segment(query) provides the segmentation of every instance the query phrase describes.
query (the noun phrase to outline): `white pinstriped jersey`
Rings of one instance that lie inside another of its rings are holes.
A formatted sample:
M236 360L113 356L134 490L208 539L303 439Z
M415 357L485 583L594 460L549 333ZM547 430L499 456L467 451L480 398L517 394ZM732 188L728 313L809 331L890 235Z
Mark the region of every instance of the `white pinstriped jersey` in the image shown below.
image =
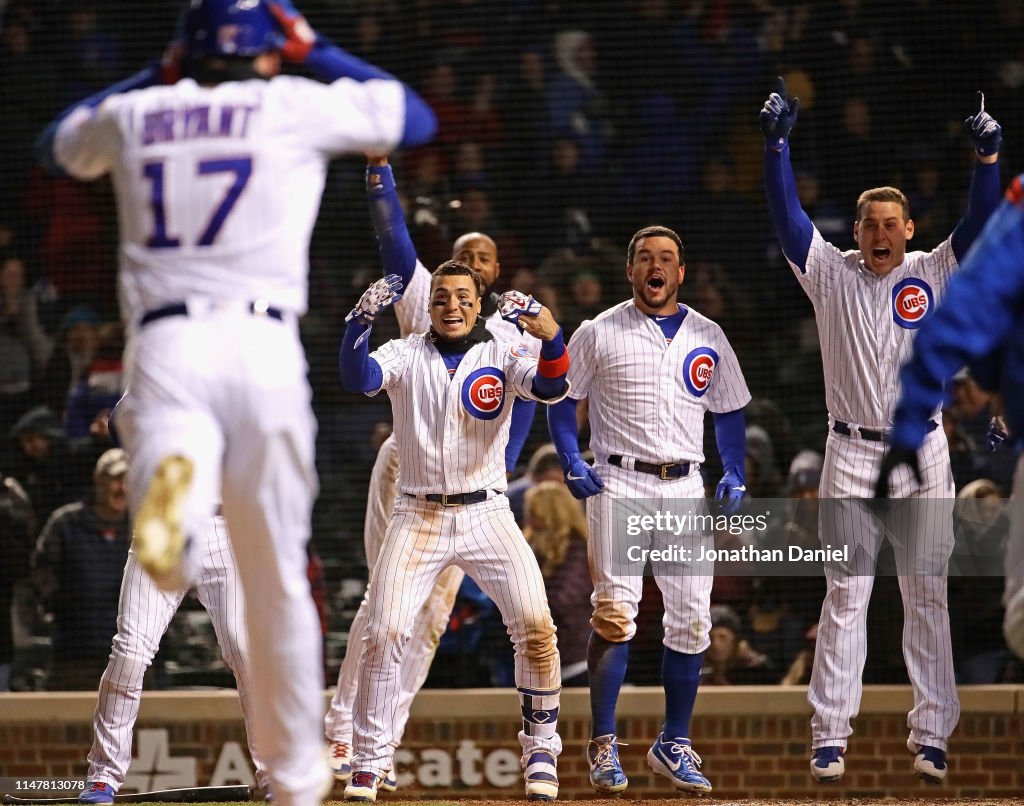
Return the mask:
M388 392L394 412L394 428L399 448L399 491L410 494L453 493L506 489L504 453L509 437L513 395L538 401L531 388L538 360L521 352L516 345L495 340L474 345L464 356L453 376L449 376L443 357L425 334L414 334L406 338L389 341L371 354L383 371L382 389Z
M90 181L110 171L117 193L121 226L120 291L124 321L134 324L145 310L198 297L243 302L265 299L271 304L301 316L307 308L308 243L318 210L329 158L340 153L387 152L400 141L404 123L404 90L398 82L376 80L359 83L345 78L328 85L300 77L278 76L269 81L251 80L204 87L191 80L110 96L93 111L81 106L61 123L55 141L56 160L71 176Z
M930 252L907 252L903 263L883 278L864 267L859 249L843 252L824 240L815 227L804 273L790 261L800 284L813 303L818 326L826 388L826 402L829 413L837 420L879 430L890 427L899 397L899 371L911 355L915 331L943 297L949 279L958 266L949 238Z
M589 397L589 414L591 422L591 446L599 463L606 462L609 455L618 454L653 463L680 461L703 462L704 412L723 413L743 408L751 398L734 352L719 325L690 308L669 345L662 330L630 300L601 313L593 320L584 321L567 345L571 360L568 376L572 398Z
M430 326L429 305L431 273L418 259L413 274L407 287L403 289L403 297L394 305L402 337L414 333L422 333L428 330ZM516 325L504 319L496 312L485 318L485 326L499 342L509 342L524 347L533 357L539 357L541 348L540 340L528 333L520 332Z

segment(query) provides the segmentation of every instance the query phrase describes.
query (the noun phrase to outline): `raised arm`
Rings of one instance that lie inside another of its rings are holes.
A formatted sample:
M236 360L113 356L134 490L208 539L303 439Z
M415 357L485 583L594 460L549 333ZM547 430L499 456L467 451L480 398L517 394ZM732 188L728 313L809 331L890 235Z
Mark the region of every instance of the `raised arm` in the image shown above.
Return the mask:
M798 117L799 99L788 100L784 79L778 77L776 90L770 94L760 113L761 128L765 138L764 161L764 177L768 205L776 235L788 260L799 268L802 273L806 272L806 263L813 233L813 224L801 206L797 194L795 177L791 166L788 137Z
M368 157L366 173L366 189L368 206L376 237L384 275L394 274L400 277L404 288L408 288L416 267L417 255L406 225L404 214L397 192L392 170L385 156Z
M398 81L393 75L349 53L315 32L290 0L269 0L268 7L280 28L279 51L285 60L305 67L321 80L329 83L346 78L361 82L379 80ZM405 127L400 145L407 146L415 145L428 141L436 130L436 119L426 102L408 86L403 84L406 104Z
M148 87L161 83L161 62L155 62L143 70L67 107L50 123L45 128L35 141L35 156L47 171L56 174L66 173L58 160L54 148L58 130L68 117L77 111L82 120L87 119L100 104L110 96Z
M346 326L338 356L339 372L342 385L347 391L373 394L380 390L384 382L384 373L379 363L369 355L368 338L375 316L400 298L401 281L396 275L390 275L374 282L362 296L356 306L346 317Z
M975 148L976 162L969 190L967 207L963 217L958 223L951 237L951 244L956 260L960 263L989 218L999 204L1001 189L998 155L1002 139L1001 126L984 110L984 93L977 92L979 110L964 121L964 127Z

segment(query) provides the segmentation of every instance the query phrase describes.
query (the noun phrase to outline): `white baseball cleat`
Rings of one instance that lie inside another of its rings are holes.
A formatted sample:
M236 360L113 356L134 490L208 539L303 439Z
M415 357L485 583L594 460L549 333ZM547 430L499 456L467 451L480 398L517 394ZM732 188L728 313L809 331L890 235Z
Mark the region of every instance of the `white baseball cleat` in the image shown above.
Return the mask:
M945 751L934 746L918 745L908 738L907 747L915 756L913 767L918 777L927 782L937 784L944 780L948 772Z
M342 782L348 782L352 775L350 748L349 743L331 741L328 745L327 750L327 758L329 766L335 779Z
M524 756L521 763L524 770L525 790L528 800L538 800L551 801L557 799L559 783L557 776L557 769L555 756L551 752L544 750L538 750L531 753L528 758Z
M372 803L376 801L377 793L382 778L374 773L365 771L353 772L349 782L344 791L344 797L346 801Z
M845 773L845 762L843 757L844 749L838 746L824 746L814 750L810 763L811 773L818 782L827 783L839 781Z
M193 479L193 462L182 455L172 455L162 459L153 476L134 523L134 542L138 561L163 590L176 590L183 582L182 556L186 545L184 521L184 505Z

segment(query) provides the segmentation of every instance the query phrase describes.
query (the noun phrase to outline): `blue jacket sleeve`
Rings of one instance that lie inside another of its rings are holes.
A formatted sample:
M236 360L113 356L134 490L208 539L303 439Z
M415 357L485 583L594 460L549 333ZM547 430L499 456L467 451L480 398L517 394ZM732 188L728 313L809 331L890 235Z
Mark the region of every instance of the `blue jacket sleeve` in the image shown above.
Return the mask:
M987 164L976 163L969 190L967 208L963 217L958 223L951 236L951 246L958 263L962 260L987 221L999 204L1002 188L1000 180L999 162Z
M141 71L84 99L73 104L65 109L44 129L35 142L35 152L37 160L50 172L56 174L64 173L56 161L53 148L57 130L60 124L74 109L84 106L91 108L97 107L109 96L155 85L160 82L159 63L153 63Z
M742 409L724 413L714 413L713 417L717 446L725 472L735 474L740 480L745 482L745 452L746 448L745 417Z
M344 50L327 38L317 34L317 39L304 64L318 79L327 83L333 82L342 78L350 78L360 83L372 79L397 80L395 76L372 64Z
M564 471L568 470L572 463L573 457L580 455L577 419L577 401L567 397L561 401L547 407L547 412L549 432L557 450L560 462Z
M1020 205L1008 201L1003 203L987 224L977 242L964 259L962 271L951 280L943 302L921 327L915 341L913 355L900 374L903 394L895 412L894 425L890 440L897 447L916 449L923 443L928 419L936 405L943 399L943 385L960 367L990 354L1012 328L1024 298L1024 210Z
M346 391L367 393L379 391L383 383L383 373L379 364L369 354L368 340L364 340L362 344L355 348L355 342L361 334L367 330L367 326L353 320L347 326L342 341L338 358L339 372L342 385Z
M791 262L798 266L802 273L806 272L806 262L813 234L813 224L801 206L797 194L795 178L790 161L790 149L788 142L779 150L765 148L764 159L764 173L767 201L775 232L784 253Z
M516 469L520 455L531 430L536 408L536 401L516 397L513 402L509 439L505 452L505 459L506 471L511 473Z
M368 166L366 172L367 201L376 237L384 276L397 273L402 279L403 287L407 287L411 281L417 261L417 255L408 230L397 192L391 165Z

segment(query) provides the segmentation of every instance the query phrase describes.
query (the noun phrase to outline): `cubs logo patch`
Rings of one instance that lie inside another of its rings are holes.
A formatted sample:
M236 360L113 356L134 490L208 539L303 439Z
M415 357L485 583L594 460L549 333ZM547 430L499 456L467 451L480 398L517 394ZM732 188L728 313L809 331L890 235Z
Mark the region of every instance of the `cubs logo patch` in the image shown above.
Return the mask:
M701 397L707 392L713 377L719 358L716 351L708 347L700 347L691 351L684 360L682 370L684 384L692 396Z
M519 345L509 347L509 352L512 357L519 358L531 358L532 356L528 348L524 345Z
M892 290L892 305L893 319L896 324L906 329L918 329L934 304L933 292L928 284L918 278L907 278L898 283Z
M482 367L472 372L463 383L461 396L462 402L467 412L475 418L483 420L492 420L500 414L504 400L505 375L502 370L492 367Z

